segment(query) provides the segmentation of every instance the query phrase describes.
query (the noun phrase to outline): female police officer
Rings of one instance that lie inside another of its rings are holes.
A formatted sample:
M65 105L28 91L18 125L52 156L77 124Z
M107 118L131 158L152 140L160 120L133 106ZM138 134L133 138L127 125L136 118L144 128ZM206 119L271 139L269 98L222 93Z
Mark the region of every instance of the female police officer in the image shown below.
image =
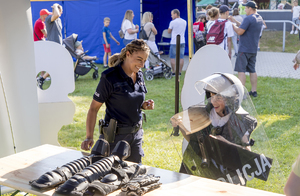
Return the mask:
M86 122L86 139L82 142L81 147L84 150L89 150L93 144L93 135L97 114L97 113L104 102L106 106L106 111L105 118L102 124L102 130L100 138L105 138L106 135L110 135L111 141L109 141L111 150L115 147L116 143L121 140L125 140L131 145L131 156L126 159L126 160L138 163L141 163L141 158L144 154L142 147L142 138L143 134L142 123L142 114L141 109L148 110L154 109L154 101L150 100L144 101L145 97L145 93L147 93L141 69L148 57L150 51L149 48L143 40L133 40L132 42L126 45L126 47L121 50L121 53L113 55L109 60L109 64L110 68L102 72L101 78L89 109Z

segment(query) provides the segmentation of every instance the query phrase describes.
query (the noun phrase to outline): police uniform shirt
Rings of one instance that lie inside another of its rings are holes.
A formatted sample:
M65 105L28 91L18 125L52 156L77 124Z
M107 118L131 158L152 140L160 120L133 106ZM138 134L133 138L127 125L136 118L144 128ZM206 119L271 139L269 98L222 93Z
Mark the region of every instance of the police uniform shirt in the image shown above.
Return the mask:
M142 118L141 107L143 102L145 98L145 94L147 91L143 78L143 74L141 70L137 73L137 77L134 85L132 78L127 75L119 63L119 65L110 68L102 72L101 76L100 81L94 94L93 99L98 102L106 104L106 110L105 121L108 122L112 118L118 120L118 125L133 126L139 122Z

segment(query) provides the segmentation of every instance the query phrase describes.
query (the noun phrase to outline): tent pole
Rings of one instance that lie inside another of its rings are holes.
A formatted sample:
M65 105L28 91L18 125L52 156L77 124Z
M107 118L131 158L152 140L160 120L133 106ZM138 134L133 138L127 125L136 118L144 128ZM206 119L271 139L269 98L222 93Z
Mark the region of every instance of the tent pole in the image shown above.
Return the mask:
M142 23L142 19L143 9L142 8L143 0L140 0L140 27Z
M187 5L188 21L188 38L189 54L189 62L191 61L193 54L193 47L194 49L193 42L193 33L192 28L193 23L192 12L193 14L192 5L192 0L187 0Z

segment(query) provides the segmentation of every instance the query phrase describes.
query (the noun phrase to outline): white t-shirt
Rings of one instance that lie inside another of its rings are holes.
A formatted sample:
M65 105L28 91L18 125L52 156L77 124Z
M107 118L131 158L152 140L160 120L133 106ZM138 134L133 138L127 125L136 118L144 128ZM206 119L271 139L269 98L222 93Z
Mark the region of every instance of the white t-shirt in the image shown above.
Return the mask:
M84 53L83 50L79 49L76 49L75 52L77 55L80 55Z
M293 9L293 18L298 18L299 17L300 7L300 6L294 6Z
M125 19L122 25L122 29L123 33L125 33L124 39L131 40L133 40L137 38L137 33L131 34L128 33L128 29L134 29L132 30L136 29L136 26L132 24L129 20Z
M210 20L206 23L207 33L209 31L211 27L214 23L216 21L212 21Z
M171 41L170 44L174 44L175 46L176 42L176 37L179 33L180 37L180 44L185 43L185 35L186 25L186 21L184 19L180 18L175 18L177 19L172 20L169 25L169 29L172 29L171 37Z
M224 49L224 43L226 46L225 50L227 51L228 49L227 43L227 39L228 37L232 37L234 36L234 32L232 24L228 19L227 22L225 24L224 33L224 37L225 37L222 43L221 43L218 45ZM212 24L209 24L210 26L207 25L208 31L207 31L208 33L211 27L212 27L215 22L216 21L212 21ZM218 19L219 22L221 22L225 20L226 19Z

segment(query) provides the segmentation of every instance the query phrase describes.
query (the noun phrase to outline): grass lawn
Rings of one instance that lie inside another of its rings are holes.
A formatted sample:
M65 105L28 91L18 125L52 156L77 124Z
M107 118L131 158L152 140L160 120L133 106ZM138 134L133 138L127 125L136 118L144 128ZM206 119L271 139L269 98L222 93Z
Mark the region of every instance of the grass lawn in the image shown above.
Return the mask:
M299 130L300 124L300 116L299 112L300 101L299 97L300 87L299 81L294 79L285 79L265 77L258 77L258 90L259 96L253 99L260 121L259 126L263 125L270 142L273 151L277 158L280 168L280 172L276 172L276 176L270 176L270 183L265 184L261 182L257 184L249 183L249 186L277 193L283 193L283 188L288 176L290 172L291 166L299 153L300 134ZM143 163L150 166L166 169L174 171L178 171L181 163L181 150L175 150L175 146L179 149L181 148L182 136L169 138L172 131L169 120L174 114L174 110L175 79L168 80L164 78L156 78L152 81L146 81L148 92L145 99L153 99L155 102L155 110L151 111L146 111L147 117L147 123L144 124L144 142L143 146L145 153ZM63 127L59 133L58 138L60 144L65 147L69 147L80 150L80 144L85 138L85 122L89 106L92 100L93 94L100 79L92 80L92 71L86 75L79 78L76 82L76 87L74 92L69 95L76 106L76 110L73 123ZM265 31L261 40L261 50L282 52L282 32ZM286 48L286 52L296 53L300 48L298 36L290 36L287 31ZM98 119L103 118L105 114L105 107L102 107L98 115ZM94 138L97 139L99 135L97 125L95 128ZM248 75L246 87L249 91L250 86ZM183 84L184 72L180 82L180 89ZM100 74L103 70L102 65L98 65Z
M260 50L262 51L281 52L282 52L283 40L283 32L281 31L263 31L262 37L260 41ZM297 53L298 50L300 50L300 46L299 35L290 35L290 34L287 30L285 37L285 52L290 53Z

